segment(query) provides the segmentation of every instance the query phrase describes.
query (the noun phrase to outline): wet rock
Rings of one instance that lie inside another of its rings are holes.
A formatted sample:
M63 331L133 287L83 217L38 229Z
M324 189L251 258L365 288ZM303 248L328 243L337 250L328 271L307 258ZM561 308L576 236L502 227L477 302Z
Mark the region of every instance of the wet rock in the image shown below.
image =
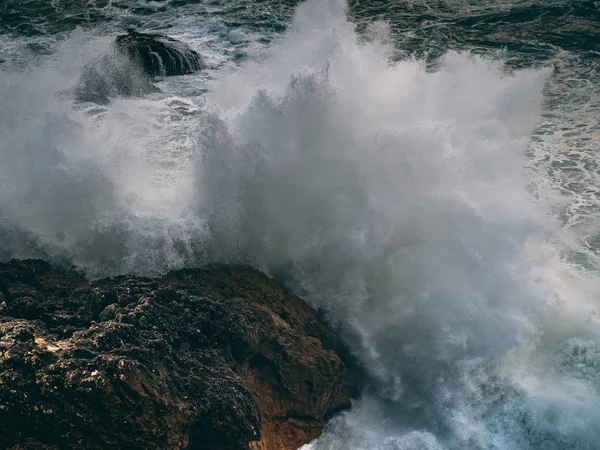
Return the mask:
M73 93L76 100L80 102L92 102L100 104L107 104L116 97L140 97L161 91L154 83L155 77L190 74L199 70L205 66L200 55L183 42L165 36L147 34L131 31L126 35L118 36L115 41L115 45L110 52L87 63L82 69L80 79L76 87L68 92Z
M126 54L140 65L147 74L153 77L158 76L164 76L183 75L193 73L205 67L204 63L200 55L186 44L182 42L163 35L139 33L134 31L129 31L127 35L117 36L115 43L118 49Z
M295 449L319 435L326 417L349 406L350 397L359 384L340 357L342 350L332 332L301 299L288 295L264 274L245 267L213 267L203 270L180 270L154 280L127 276L90 282L75 272L56 270L42 261L16 261L0 265L0 288L4 308L0 312L0 448L23 449L77 448L180 449L241 450L251 448L265 450Z

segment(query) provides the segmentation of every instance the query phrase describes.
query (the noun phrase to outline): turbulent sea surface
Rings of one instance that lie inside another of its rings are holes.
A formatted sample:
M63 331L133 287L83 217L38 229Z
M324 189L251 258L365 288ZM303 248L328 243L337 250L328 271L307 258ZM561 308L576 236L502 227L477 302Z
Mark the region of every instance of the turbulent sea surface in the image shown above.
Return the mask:
M250 264L269 273L323 312L367 368L370 384L351 410L333 419L322 437L305 447L311 450L595 450L600 448L600 185L598 159L600 145L600 2L565 0L402 0L309 0L305 3L270 0L88 0L1 0L0 9L0 259L40 257L78 268L93 277L127 273L158 274L176 268L219 262ZM164 33L187 42L204 56L210 68L191 76L167 78L156 84L163 91L138 98L115 98L107 105L77 102L72 94L85 64L107 53L115 36L127 29Z

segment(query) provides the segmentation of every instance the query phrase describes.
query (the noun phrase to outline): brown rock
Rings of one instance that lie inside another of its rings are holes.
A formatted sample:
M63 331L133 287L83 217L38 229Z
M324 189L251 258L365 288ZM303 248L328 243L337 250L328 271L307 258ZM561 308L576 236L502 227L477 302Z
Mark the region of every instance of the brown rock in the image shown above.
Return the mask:
M298 298L287 294L264 274L245 267L214 267L203 270L179 270L158 279L121 277L90 282L72 271L59 271L40 261L0 263L0 289L3 304L0 310L0 449L98 449L102 448L239 450L251 448L265 450L295 449L319 435L328 416L349 406L349 397L356 389L356 378L348 374L337 339L311 308Z

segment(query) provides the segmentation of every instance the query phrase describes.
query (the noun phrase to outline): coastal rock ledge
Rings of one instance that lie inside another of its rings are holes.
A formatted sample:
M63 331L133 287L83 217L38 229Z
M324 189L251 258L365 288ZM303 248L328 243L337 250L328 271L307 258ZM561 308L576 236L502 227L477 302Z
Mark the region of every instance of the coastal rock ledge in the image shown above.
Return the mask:
M275 282L263 274L247 267L216 266L204 269L179 270L157 279L124 276L90 282L76 272L56 270L43 261L31 260L0 264L0 449L128 449L293 450L319 435L328 416L346 408L359 383L341 357L344 353L333 333L301 299L285 293Z

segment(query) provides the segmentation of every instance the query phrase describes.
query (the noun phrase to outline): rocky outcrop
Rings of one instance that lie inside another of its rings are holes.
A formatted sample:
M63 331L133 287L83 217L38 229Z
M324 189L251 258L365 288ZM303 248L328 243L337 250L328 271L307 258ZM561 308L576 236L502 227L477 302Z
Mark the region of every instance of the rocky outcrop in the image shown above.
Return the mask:
M161 92L159 88L154 85L155 77L190 74L206 67L200 55L186 44L166 36L140 33L131 30L127 35L122 35L117 37L111 51L87 63L82 69L79 81L72 91L76 100L82 102L92 102L100 104L107 104L116 97L141 97L151 93Z
M193 73L205 67L204 63L200 55L186 44L182 42L163 35L141 33L134 31L129 31L127 35L117 36L115 43L117 48L125 53L133 60L139 63L146 73L151 76L164 76L183 75Z
M265 450L295 449L319 435L327 416L349 406L350 396L357 388L356 377L350 376L337 340L315 312L299 298L288 295L264 274L245 267L213 267L202 270L179 270L156 280L126 276L90 282L75 272L55 270L41 260L0 264L0 449L102 449L106 448L239 450L251 448Z

